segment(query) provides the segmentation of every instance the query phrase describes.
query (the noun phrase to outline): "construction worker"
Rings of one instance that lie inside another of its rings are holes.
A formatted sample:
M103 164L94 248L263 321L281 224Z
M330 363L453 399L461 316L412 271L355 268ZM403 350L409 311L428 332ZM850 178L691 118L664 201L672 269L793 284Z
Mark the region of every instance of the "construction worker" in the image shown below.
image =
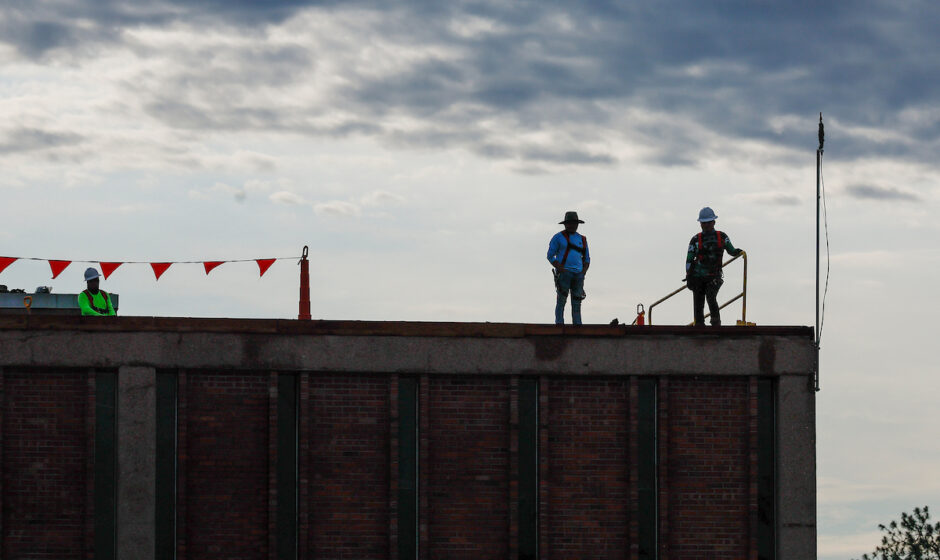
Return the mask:
M586 222L579 219L577 212L568 210L563 221L558 223L564 225L564 230L555 234L550 241L547 257L553 268L556 290L555 324L564 324L564 311L569 292L571 296L572 323L576 325L582 324L581 313L581 302L586 296L584 289L584 277L590 265L590 256L586 239L583 235L577 233L578 225Z
M688 248L686 262L686 276L687 288L693 292L693 306L695 326L704 326L704 304L706 299L709 307L711 326L720 326L721 322L717 294L723 282L722 259L725 250L732 256L737 256L745 252L733 246L725 233L715 230L715 223L717 216L710 207L704 207L699 213L698 221L702 231L692 238Z
M99 273L95 268L91 267L86 269L84 277L88 288L78 295L78 304L81 310L82 316L112 316L116 315L109 294L104 291L99 289Z

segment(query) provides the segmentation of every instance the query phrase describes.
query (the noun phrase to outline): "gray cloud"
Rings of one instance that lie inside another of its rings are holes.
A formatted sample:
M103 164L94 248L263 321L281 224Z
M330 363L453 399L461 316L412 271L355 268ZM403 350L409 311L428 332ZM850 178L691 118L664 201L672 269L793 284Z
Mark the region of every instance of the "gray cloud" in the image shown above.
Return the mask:
M53 2L4 3L0 8L0 42L14 46L22 56L32 59L41 59L53 51L80 45L86 47L121 42L124 29L146 26L165 26L180 22L199 24L207 28L228 25L239 27L259 27L284 20L303 8L313 6L325 7L338 2L327 0L168 0L160 2L141 3L130 0L60 0Z
M889 187L861 184L847 186L845 190L851 197L866 200L891 201L912 202L921 201L922 199L918 194L907 191L903 191L895 187Z
M796 195L780 192L765 192L746 195L742 198L752 201L757 204L768 206L775 206L790 207L802 205L802 200Z
M766 204L780 206L799 206L801 202L800 198L794 195L776 194L762 201L762 202Z
M55 148L72 146L80 144L85 138L81 135L69 132L53 132L35 128L22 127L7 132L0 142L0 154L7 154L47 150Z
M758 142L792 152L813 152L817 111L824 111L829 122L827 152L846 160L885 156L932 165L940 140L939 58L923 55L937 50L940 5L925 0L901 4L880 0L828 4L671 1L650 7L601 0L560 4L529 2L345 2L292 0L270 1L174 0L146 7L123 1L63 0L54 7L34 2L21 9L0 8L0 39L15 46L24 57L37 59L59 49L121 42L125 28L177 24L223 29L259 38L254 48L234 46L222 57L211 48L158 54L178 58L180 65L165 74L142 76L142 83L128 84L150 116L173 128L204 131L269 130L320 136L370 135L400 147L462 147L484 157L522 162L521 169L542 169L542 163L591 166L616 164L623 158L611 148L619 141L643 145L647 163L686 167L717 156L731 157L746 142ZM264 31L305 10L332 17L356 11L355 24L321 45L267 46ZM280 98L277 92L298 84L318 83L320 61L332 61L339 72L325 99L298 103ZM396 49L423 49L427 56L395 59L396 70L384 72L363 53L378 40L393 58ZM529 132L546 133L553 145L536 145L522 137ZM580 138L611 135L588 148ZM416 124L406 130L390 124L402 118ZM633 122L630 111L649 116L642 122ZM714 137L726 144L719 154L714 151ZM320 119L339 112L343 118ZM360 54L359 64L346 64Z

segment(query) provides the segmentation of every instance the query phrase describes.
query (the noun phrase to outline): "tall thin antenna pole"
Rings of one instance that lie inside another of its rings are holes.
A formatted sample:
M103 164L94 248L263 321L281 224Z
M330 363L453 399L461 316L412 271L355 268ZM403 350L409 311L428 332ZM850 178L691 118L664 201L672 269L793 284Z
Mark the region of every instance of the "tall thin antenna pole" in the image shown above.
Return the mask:
M816 154L816 173L817 177L816 194L816 265L815 288L815 348L816 352L815 377L815 390L820 391L819 378L819 354L820 332L820 316L819 312L820 304L820 219L821 181L821 159L824 149L824 127L821 111L818 130L818 135L819 145Z

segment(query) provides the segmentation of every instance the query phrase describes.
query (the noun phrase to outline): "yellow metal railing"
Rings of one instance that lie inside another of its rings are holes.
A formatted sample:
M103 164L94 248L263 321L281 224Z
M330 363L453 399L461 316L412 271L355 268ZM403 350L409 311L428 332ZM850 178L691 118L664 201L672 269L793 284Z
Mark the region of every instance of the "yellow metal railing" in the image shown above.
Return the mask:
M746 317L746 301L747 279L747 254L743 250L739 255L731 258L722 264L722 269L737 259L741 258L743 262L743 282L742 291L726 302L718 307L723 309L740 298L742 301L742 312L741 319L737 321L737 325L754 325L747 323ZM647 313L647 324L653 325L653 308L671 298L686 289L685 284L657 301L648 306ZM710 316L710 313L705 315L706 318ZM694 325L694 322L688 325Z

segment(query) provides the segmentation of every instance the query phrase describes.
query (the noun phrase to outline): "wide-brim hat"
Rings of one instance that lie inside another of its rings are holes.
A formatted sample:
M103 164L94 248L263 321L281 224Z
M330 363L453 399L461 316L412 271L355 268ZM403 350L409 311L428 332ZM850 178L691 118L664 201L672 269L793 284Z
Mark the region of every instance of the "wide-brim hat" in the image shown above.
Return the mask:
M95 268L91 267L86 269L84 276L86 282L99 278L100 276L98 272Z
M582 220L580 220L576 211L567 211L563 221L559 222L559 224L563 224L571 222L586 223Z

